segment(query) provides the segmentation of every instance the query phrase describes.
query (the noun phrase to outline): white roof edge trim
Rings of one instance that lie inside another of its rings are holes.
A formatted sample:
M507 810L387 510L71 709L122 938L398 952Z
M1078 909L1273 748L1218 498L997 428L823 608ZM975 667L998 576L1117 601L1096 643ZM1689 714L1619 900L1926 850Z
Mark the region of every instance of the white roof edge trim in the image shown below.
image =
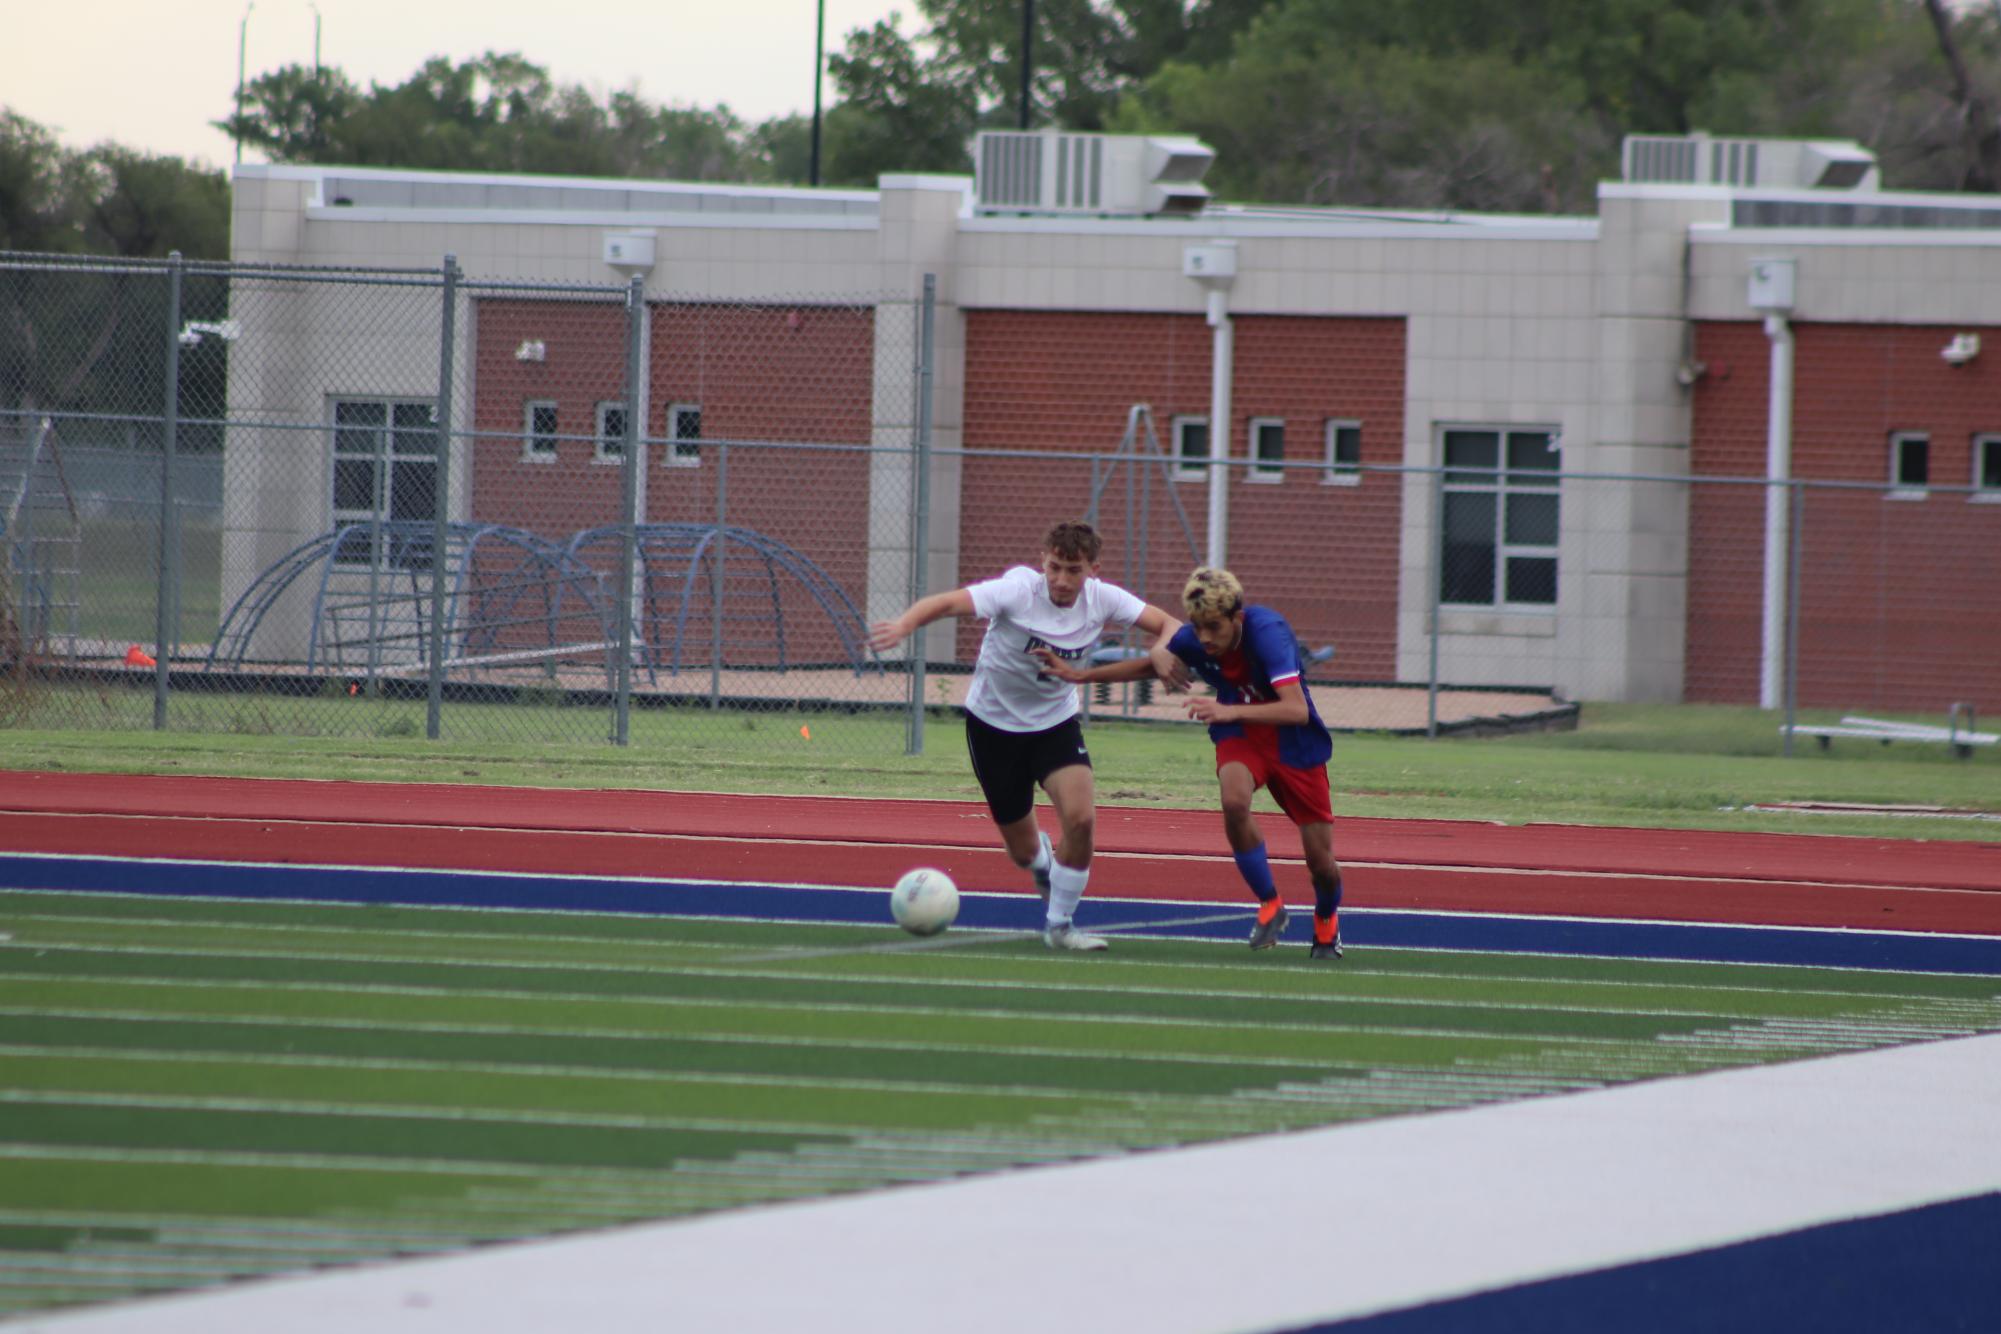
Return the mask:
M1804 187L1716 186L1669 183L1602 182L1599 188L1600 198L1675 199L1733 201L1740 199L1775 200L1861 206L1881 205L1966 208L1984 211L2001 211L2001 200L1991 195L1909 191L1878 191L1862 192Z
M1129 218L1009 217L982 214L960 219L959 232L971 234L1025 233L1138 236L1195 243L1219 237L1287 239L1397 239L1594 242L1599 238L1599 220L1500 227L1469 226L1465 224L1331 220L1324 222L1201 218L1193 221Z
M882 175L878 178L881 191L893 189L961 194L970 194L975 186L971 176L930 173L892 173ZM878 192L868 192L872 198Z
M652 228L682 230L760 229L876 232L881 220L873 214L785 214L672 212L659 214L578 212L533 210L391 209L313 204L303 211L308 222L401 223L471 225L516 225L531 224L598 227L618 229Z
M1709 245L1831 247L1966 247L2001 248L2001 229L1953 228L1924 229L1900 228L1732 228L1722 223L1690 228L1689 242Z
M710 194L745 197L803 197L843 202L874 202L880 197L877 190L843 190L655 180L646 178L585 177L500 173L454 172L361 167L278 164L244 164L233 168L233 175L256 178L320 182L332 177L353 177L383 181L464 184L494 184L531 187L647 191L675 194Z

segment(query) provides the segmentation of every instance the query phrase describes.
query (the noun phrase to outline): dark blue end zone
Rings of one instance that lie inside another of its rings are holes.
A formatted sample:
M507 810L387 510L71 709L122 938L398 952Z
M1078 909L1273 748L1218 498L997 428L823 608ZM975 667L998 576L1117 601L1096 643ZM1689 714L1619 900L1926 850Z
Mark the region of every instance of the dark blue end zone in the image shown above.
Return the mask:
M1609 1330L1625 1334L1758 1334L1794 1330L1833 1334L1936 1334L1995 1330L2001 1322L2001 1197L1989 1194L1680 1256L1526 1285L1377 1316L1302 1327L1295 1334L1318 1330L1346 1334L1601 1334Z
M0 854L0 888L312 902L654 914L849 924L888 925L887 890L570 876ZM1672 923L1347 909L1343 913L1343 937L1356 947L1463 950L2001 975L2001 938ZM1087 899L1078 924L1143 936L1240 941L1251 923L1251 905ZM965 893L958 925L1014 931L1040 927L1036 904L1022 895Z

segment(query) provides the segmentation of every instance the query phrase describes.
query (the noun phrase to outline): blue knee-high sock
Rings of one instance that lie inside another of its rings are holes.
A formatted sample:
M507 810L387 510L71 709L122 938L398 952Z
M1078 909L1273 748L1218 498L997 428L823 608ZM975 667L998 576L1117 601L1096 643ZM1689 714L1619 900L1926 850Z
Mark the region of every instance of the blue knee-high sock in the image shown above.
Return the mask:
M1257 899L1262 902L1276 898L1277 892L1268 861L1266 845L1262 842L1250 850L1234 852L1234 859L1240 874Z
M1342 902L1342 883L1338 873L1333 879L1331 886L1323 888L1317 880L1315 884L1315 912L1317 917L1325 919L1334 917Z

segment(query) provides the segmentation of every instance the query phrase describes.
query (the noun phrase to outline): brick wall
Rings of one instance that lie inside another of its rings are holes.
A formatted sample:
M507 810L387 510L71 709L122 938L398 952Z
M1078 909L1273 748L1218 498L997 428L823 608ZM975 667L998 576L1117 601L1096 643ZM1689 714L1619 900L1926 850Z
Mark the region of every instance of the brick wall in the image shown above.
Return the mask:
M700 407L703 444L696 466L664 467L665 445L654 445L646 478L645 522L714 524L724 498L727 522L791 547L830 576L859 608L865 591L868 466L865 453L750 446L730 449L726 488L716 441L866 446L871 438L875 317L867 307L699 305L652 303L648 435L665 437L675 404ZM625 355L625 311L615 304L488 298L477 303L472 518L528 528L561 545L577 532L618 522L622 512L622 468L595 459L596 404L622 398ZM729 661L736 665L778 662L771 567L748 551L728 560ZM646 632L667 657L686 591L685 624L708 630L708 579L685 582L685 556L655 564ZM837 660L841 651L816 600L780 570L775 582L788 662ZM553 461L531 461L523 455L524 404L537 400L556 403L560 441ZM589 548L592 567L609 569L617 550L607 542ZM529 339L543 343L545 360L517 361L516 348ZM696 652L684 643L681 661L707 663L706 640Z
M1934 490L1917 499L1886 499L1881 490L1808 489L1802 529L1799 702L1804 706L1941 711L1957 700L1973 701L1986 713L2001 708L2001 506ZM1937 354L1960 329L1937 326L1820 325L1796 323L1792 469L1802 479L1886 484L1890 479L1890 435L1905 431L1927 432L1933 486L1971 484L1975 435L2001 432L2001 366L1991 354L1954 369ZM1758 696L1764 506L1761 487L1696 486L1691 496L1687 698L1753 704ZM1697 327L1696 356L1710 368L1695 392L1691 468L1699 476L1764 476L1770 343L1756 322L1706 322ZM1988 347L2001 352L2001 330L1980 330Z
M1206 552L1207 481L1166 481L1158 467L1141 474L1131 466L1095 478L1080 455L1115 451L1134 403L1150 405L1162 449L1172 454L1174 417L1209 415L1212 332L1199 315L974 310L967 313L965 441L968 448L1025 451L1031 458L967 462L962 496L961 579L969 583L1035 557L1041 534L1054 519L1084 514L1094 481L1104 483L1098 513L1107 541L1103 574L1177 614L1184 575ZM1282 610L1309 645L1336 644L1339 654L1318 675L1375 681L1394 677L1400 478L1368 474L1355 486L1325 485L1316 467L1271 483L1232 479L1228 560L1255 599ZM1402 462L1405 330L1401 319L1237 316L1230 453L1245 458L1251 418L1283 418L1287 460L1322 461L1327 419L1360 421L1364 463ZM969 662L978 647L979 625L959 629L958 655ZM1192 549L1172 500L1176 496L1192 533Z

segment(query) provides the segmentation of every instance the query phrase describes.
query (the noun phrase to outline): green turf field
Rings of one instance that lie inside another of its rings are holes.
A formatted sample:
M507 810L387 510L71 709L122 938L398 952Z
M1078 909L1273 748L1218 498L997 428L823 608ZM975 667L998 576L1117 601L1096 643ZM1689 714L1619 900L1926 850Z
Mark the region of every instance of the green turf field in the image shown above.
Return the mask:
M1217 943L1122 940L1107 957L1052 957L1031 938L957 931L923 945L887 928L0 892L0 1158L0 1312L199 1285L259 1273L1135 1149L1571 1090L1600 1084L2001 1028L2001 982L1991 978L1359 949L1335 968L1309 966L1299 945L1262 956Z

